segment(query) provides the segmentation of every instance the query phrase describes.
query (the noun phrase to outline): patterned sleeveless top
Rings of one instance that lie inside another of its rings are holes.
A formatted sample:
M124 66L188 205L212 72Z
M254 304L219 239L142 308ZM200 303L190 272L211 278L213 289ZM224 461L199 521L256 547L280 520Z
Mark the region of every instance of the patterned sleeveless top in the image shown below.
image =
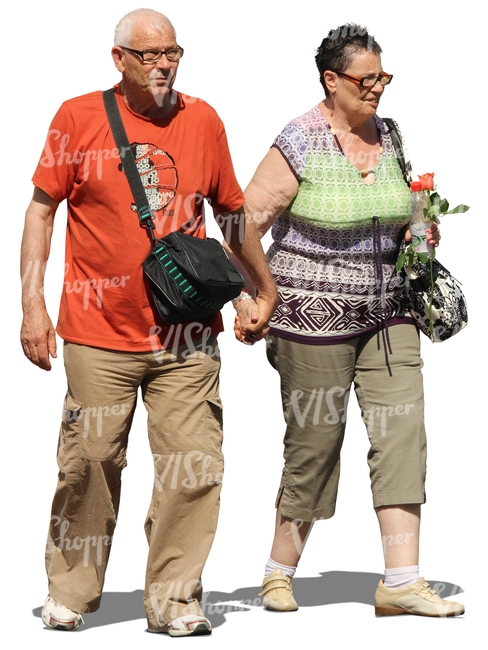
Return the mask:
M304 343L319 344L336 343L383 326L412 321L406 316L401 279L394 272L398 251L400 230L409 222L411 211L410 190L403 177L387 127L379 117L374 117L381 140L382 152L374 174L374 183L368 186L363 182L360 171L352 165L339 147L328 123L318 106L301 117L291 121L272 143L282 154L299 182L298 193L272 228L273 243L266 255L281 298L270 324L272 334Z

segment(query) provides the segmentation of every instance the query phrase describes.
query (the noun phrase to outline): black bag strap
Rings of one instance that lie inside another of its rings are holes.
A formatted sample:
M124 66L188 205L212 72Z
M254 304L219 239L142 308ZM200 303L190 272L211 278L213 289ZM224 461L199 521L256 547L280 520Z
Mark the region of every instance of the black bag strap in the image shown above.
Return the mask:
M108 119L119 154L124 171L130 186L137 209L141 227L145 228L152 243L155 242L153 217L150 209L148 205L147 196L139 174L133 153L128 140L117 103L114 90L115 89L111 88L102 92L104 104Z
M410 185L412 178L412 169L410 160L406 157L401 138L396 123L390 118L381 118L386 124L390 134L396 157L401 168L405 182Z

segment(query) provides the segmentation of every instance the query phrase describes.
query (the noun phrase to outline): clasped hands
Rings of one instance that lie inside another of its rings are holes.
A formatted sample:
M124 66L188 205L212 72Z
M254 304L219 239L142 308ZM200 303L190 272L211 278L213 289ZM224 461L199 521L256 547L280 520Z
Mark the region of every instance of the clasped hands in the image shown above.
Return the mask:
M234 332L237 340L247 345L251 345L264 338L269 331L269 321L276 307L277 298L269 299L260 295L255 299L242 300L236 304L236 315L234 323Z

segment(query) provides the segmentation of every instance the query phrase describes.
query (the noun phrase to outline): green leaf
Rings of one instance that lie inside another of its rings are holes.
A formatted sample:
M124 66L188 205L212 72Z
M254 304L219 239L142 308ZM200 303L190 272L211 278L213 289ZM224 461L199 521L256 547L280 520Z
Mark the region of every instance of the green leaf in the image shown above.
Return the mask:
M441 199L439 205L440 213L447 213L447 212L449 209L449 204L447 200L448 199Z
M405 255L405 260L404 264L410 267L414 264L415 260L415 252L411 243L410 245L406 248Z
M445 213L447 214L451 214L462 213L467 212L470 208L471 207L463 204L460 204L451 210Z
M403 268L405 261L406 255L407 254L403 253L398 257L396 265L396 270L399 271Z

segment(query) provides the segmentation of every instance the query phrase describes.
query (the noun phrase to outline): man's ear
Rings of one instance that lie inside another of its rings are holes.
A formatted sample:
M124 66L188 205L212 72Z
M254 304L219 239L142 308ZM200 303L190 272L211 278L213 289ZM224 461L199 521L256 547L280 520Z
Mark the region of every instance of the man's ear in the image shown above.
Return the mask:
M124 63L123 62L125 53L120 46L114 46L111 51L112 56L115 66L119 72L123 73L125 69Z

